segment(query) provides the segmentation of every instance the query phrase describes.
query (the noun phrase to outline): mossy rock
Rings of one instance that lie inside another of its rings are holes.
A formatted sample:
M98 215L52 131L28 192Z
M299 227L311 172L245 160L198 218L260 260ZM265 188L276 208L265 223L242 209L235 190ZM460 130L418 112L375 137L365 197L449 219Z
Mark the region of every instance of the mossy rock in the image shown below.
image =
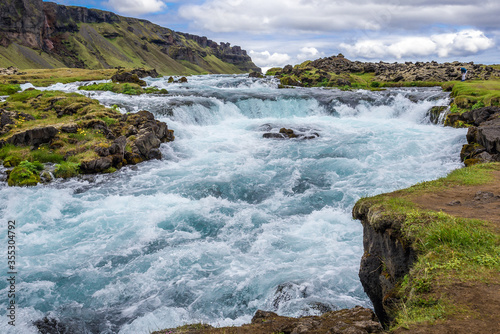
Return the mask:
M40 181L40 176L38 172L34 172L25 166L16 166L11 172L8 179L8 186L33 186L37 185Z
M18 166L22 159L20 157L11 155L5 158L3 162L4 167L11 168L9 167L14 167Z
M481 160L476 158L472 158L470 159L466 159L464 162L465 166L468 167L481 163Z
M54 171L54 176L58 178L70 178L75 176L79 174L79 164L77 163L67 162L63 162L63 163L56 165L56 169Z

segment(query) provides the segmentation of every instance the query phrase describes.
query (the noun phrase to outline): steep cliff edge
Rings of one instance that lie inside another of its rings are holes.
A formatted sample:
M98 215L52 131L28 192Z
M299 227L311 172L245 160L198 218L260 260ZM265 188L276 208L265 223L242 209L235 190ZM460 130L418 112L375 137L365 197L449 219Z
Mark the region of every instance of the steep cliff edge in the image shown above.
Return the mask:
M395 285L406 275L416 259L416 253L401 231L401 226L404 221L404 216L388 211L382 206L369 201L361 201L353 208L353 218L361 220L363 227L363 239L364 253L360 265L359 277L365 291L374 305L375 312L382 324L388 326L394 317L391 313Z
M144 20L123 17L110 12L80 7L65 6L39 0L5 0L0 3L0 67L15 66L22 69L33 68L75 67L92 69L121 67L152 67L162 74L241 73L260 70L252 61L245 51L239 47L224 43L219 44L206 38L173 31Z
M385 327L403 333L498 333L498 320L495 315L500 304L500 163L476 165L454 171L444 178L433 181L421 183L407 189L360 200L353 209L353 217L361 220L364 228L364 253L361 263L359 275L365 291L372 301L377 315Z

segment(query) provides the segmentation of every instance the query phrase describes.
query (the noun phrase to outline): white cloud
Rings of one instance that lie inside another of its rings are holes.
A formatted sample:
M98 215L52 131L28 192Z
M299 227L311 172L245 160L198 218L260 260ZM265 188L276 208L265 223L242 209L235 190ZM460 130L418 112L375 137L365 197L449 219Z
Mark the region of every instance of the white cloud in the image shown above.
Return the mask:
M289 62L291 58L288 54L280 53L274 53L272 54L268 51L260 52L256 52L252 50L249 53L254 63L258 66L264 68L278 67L282 67Z
M383 1L363 0L352 1L344 0L333 1L329 0L254 0L250 1L234 0L206 0L199 4L188 4L181 7L178 13L183 17L190 20L205 31L224 32L244 31L252 33L273 33L277 31L287 33L297 32L330 33L334 31L349 31L356 30L360 32L377 31L388 28L401 29L413 29L430 26L434 24L472 26L486 28L499 27L500 1L486 1L478 5L474 2L459 0L455 1L445 0L418 0L410 2L404 2L400 0L387 0Z
M148 13L152 13L160 11L166 9L166 5L163 1L159 0L109 0L103 4L120 13L131 15L140 15Z
M318 58L323 54L319 52L316 48L312 47L304 47L300 49L300 53L297 55L297 59L300 61L309 60L314 60Z
M438 57L459 56L463 56L475 54L488 49L494 46L493 40L485 36L482 31L469 29L454 33L438 34L432 35L428 37L397 37L384 40L365 40L359 41L352 45L344 43L340 44L340 48L350 57L359 57L371 59L380 59L388 57L397 59L437 55Z

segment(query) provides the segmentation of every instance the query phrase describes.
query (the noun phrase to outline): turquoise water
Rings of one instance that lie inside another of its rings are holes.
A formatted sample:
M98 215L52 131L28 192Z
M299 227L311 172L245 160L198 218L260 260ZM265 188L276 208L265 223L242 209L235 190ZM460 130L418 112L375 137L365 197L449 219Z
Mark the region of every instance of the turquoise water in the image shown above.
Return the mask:
M17 330L7 325L4 307L1 312L0 332L38 333L32 322L48 315L80 333L148 333L152 330L203 321L214 325L238 325L249 321L258 308L290 316L320 314L323 310L371 305L357 277L362 250L362 231L360 223L351 219L352 207L358 198L406 187L424 180L435 179L460 166L459 151L465 140L465 130L429 124L426 114L431 106L448 104L448 95L436 89L398 89L382 92L342 91L319 89L279 89L273 80L248 79L244 76L191 76L188 84L167 84L165 79L149 79L148 84L169 89L170 96L131 97L107 93L89 93L106 105L119 105L122 112L148 109L175 130L176 141L162 145L163 159L125 168L111 175L57 182L30 188L10 188L0 183L0 214L2 221L17 220L18 271ZM277 132L282 127L320 134L315 140L274 140L261 137L266 131ZM7 282L0 282L0 300L3 306L7 301ZM77 85L67 84L48 88L75 92ZM2 244L7 246L6 227L2 234Z

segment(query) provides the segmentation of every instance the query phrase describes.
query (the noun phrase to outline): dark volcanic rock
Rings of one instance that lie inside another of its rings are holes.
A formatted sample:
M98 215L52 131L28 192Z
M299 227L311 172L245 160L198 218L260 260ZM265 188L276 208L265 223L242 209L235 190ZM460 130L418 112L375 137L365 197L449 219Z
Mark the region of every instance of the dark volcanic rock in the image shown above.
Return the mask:
M57 134L58 130L52 126L46 127L36 128L15 134L6 140L6 142L13 145L22 146L32 146L36 147L42 144L49 143Z
M461 158L467 166L477 163L497 161L500 161L500 107L495 107L486 107L473 110L460 114L457 113L448 115L445 125L453 125L461 123L471 125L468 130L467 135L468 144L464 145L461 152Z
M478 126L483 123L490 119L492 115L496 114L500 115L500 107L491 106L489 107L485 107L469 111L464 113L460 116L460 120Z
M314 132L297 132L292 129L282 128L278 132L280 133L271 132L265 133L263 134L263 138L279 139L290 139L294 138L299 139L314 139L320 136L318 133ZM265 131L269 131L273 128L271 126L266 124L266 125L261 126L261 128L267 130ZM267 125L269 127L264 127Z
M80 165L80 170L84 173L90 174L91 173L97 173L102 172L106 170L111 167L112 167L112 162L113 162L112 158L108 157L104 157L96 159L95 159L88 161L83 161Z
M446 111L448 108L448 106L435 106L431 108L428 113L429 114L430 122L434 124L438 124L439 119L442 113Z
M33 323L37 328L40 334L78 334L76 332L64 324L53 318L43 317L45 318L34 321Z
M364 290L372 302L377 316L384 325L388 325L392 321L388 309L394 301L392 294L396 283L405 276L416 259L416 253L414 249L402 243L400 237L400 229L403 218L394 217L390 218L384 217L383 212L379 212L374 208L370 208L370 203L362 202L358 202L353 209L353 218L361 220L363 227L363 238L364 254L361 260L359 275Z
M500 119L497 119L489 121L483 123L477 128L476 141L479 144L485 147L487 152L491 154L495 154L500 153Z
M134 83L139 85L140 86L145 86L147 85L145 81L140 79L140 77L136 74L131 72L127 72L119 70L116 74L111 77L113 78L111 78L113 82L124 83Z

